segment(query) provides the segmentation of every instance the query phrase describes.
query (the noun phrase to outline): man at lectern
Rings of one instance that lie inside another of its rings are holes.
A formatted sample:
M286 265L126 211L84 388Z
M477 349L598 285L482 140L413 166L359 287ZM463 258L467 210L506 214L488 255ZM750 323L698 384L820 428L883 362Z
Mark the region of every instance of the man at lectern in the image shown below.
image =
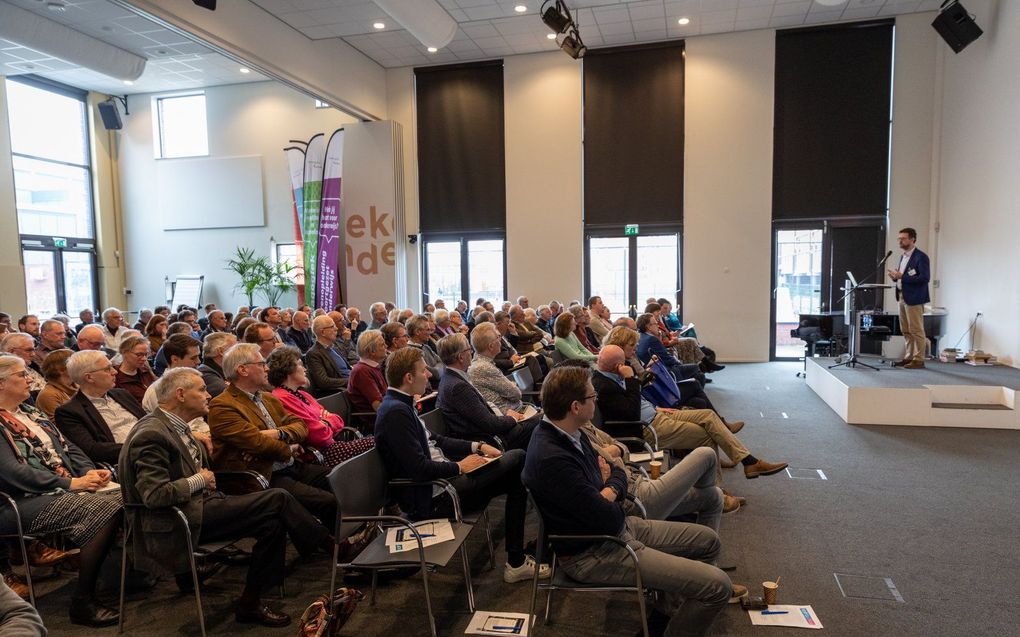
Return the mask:
M924 304L930 301L928 286L930 275L930 265L928 256L916 247L917 234L915 229L908 227L899 231L898 238L899 247L903 250L897 269L888 271L889 277L896 282L896 297L899 303L900 325L906 344L904 358L892 365L912 369L925 368L924 361L926 337L923 322Z

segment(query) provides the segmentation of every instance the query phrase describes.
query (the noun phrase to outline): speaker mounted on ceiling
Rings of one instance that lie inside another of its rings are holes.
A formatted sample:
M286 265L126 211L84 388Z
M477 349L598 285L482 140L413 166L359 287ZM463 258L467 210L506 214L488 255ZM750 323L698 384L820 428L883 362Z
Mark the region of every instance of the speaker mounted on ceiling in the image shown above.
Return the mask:
M954 52L958 53L982 35L983 31L976 23L973 17L958 0L946 0L940 8L940 13L931 24Z

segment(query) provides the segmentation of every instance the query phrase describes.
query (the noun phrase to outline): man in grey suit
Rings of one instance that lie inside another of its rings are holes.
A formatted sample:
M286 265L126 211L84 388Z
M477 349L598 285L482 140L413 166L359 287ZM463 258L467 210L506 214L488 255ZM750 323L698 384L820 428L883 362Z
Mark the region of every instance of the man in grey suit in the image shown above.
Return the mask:
M338 327L329 316L319 316L312 321L312 330L317 340L305 354L305 365L307 370L313 396L319 398L342 391L346 388L351 371L350 367L342 355L333 347L338 335Z
M289 532L300 553L310 555L320 548L332 550L333 541L329 533L288 493L280 489L270 489L238 496L228 496L216 490L216 477L209 469L209 457L203 446L194 439L188 421L207 415L209 396L200 372L195 369L182 367L169 370L162 378L157 391L158 408L137 423L124 445L119 458L119 474L126 504L142 504L145 508L125 507L133 537L132 547L135 564L142 569L159 565L169 567L174 573L179 587L187 592L192 586L186 539L172 507L178 507L187 517L194 543L250 537L256 539L245 585L236 609L235 618L240 623L255 623L270 627L287 626L291 617L266 607L261 600L261 589L281 584L285 565L286 536Z

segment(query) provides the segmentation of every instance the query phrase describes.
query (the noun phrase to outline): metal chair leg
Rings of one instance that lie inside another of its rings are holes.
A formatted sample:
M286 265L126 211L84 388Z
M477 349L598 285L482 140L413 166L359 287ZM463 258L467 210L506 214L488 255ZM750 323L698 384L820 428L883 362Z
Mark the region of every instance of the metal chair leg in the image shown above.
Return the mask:
M548 624L550 615L552 594L553 590L552 582L554 581L557 562L555 552L553 552L551 562L550 583L547 589L547 596L544 614L544 624Z
M485 521L485 528L486 540L489 553L490 570L495 570L496 566L494 548L491 531L490 520L487 509L482 513Z
M370 606L375 606L378 574L378 569L372 568L372 576L370 598Z
M130 531L125 514L123 536L123 542L120 579L120 587L118 613L119 613L118 624L118 633L123 634L125 619L124 615L125 601L126 571Z
M466 548L466 543L461 543L460 552L463 565L465 584L467 588L468 609L472 614L475 610L475 604L471 574L470 564Z
M433 613L428 583L428 574L423 561L421 567L421 572L429 624L431 637L438 637L435 620Z

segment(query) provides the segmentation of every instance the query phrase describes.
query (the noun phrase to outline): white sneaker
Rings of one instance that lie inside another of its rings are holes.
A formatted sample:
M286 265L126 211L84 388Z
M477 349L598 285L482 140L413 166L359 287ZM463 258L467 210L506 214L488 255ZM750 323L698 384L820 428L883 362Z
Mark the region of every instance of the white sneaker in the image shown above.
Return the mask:
M504 582L509 583L514 583L533 579L536 562L533 556L526 556L524 563L515 568L506 563L503 576ZM539 579L548 579L551 574L551 569L547 564L541 564L539 570Z

